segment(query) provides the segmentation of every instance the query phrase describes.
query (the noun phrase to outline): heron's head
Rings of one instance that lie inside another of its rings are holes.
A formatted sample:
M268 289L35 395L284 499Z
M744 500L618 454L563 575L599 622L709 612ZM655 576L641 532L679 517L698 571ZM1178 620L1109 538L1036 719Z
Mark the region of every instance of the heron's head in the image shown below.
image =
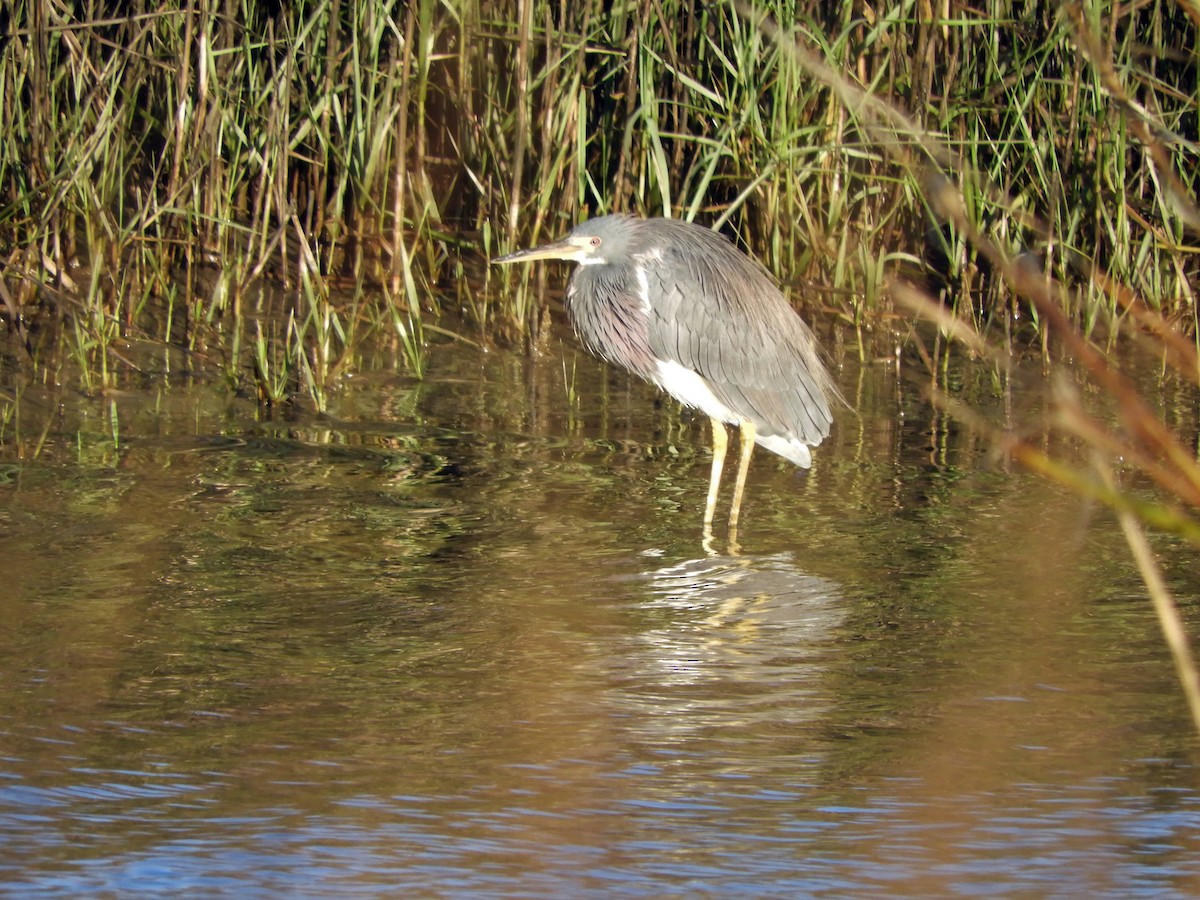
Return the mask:
M616 262L627 256L627 247L641 220L629 216L613 215L593 219L576 226L567 236L557 241L534 248L514 252L492 260L493 265L547 259L569 260L584 265L602 265Z

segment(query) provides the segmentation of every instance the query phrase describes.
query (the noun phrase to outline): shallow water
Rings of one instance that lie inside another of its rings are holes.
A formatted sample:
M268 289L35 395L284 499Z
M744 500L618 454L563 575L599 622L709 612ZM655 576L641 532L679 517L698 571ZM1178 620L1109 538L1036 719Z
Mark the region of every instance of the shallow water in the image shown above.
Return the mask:
M931 413L911 372L847 361L837 377L858 413L844 412L807 476L762 453L753 464L738 553L705 553L698 526L707 474L705 424L563 344L542 360L442 346L423 384L382 368L347 381L325 417L269 418L214 386L159 378L105 400L80 399L64 411L39 459L0 468L0 547L7 584L0 597L0 890L18 896L239 895L773 896L1186 896L1200 891L1200 782L1195 738L1151 609L1111 516L997 459L985 438ZM1191 554L1161 538L1155 543L1186 615L1196 615L1197 565ZM1048 388L1036 363L1019 368L1020 423L1034 422ZM990 375L966 367L953 385L1006 419L1003 389L990 401ZM1193 416L1194 397L1163 399Z

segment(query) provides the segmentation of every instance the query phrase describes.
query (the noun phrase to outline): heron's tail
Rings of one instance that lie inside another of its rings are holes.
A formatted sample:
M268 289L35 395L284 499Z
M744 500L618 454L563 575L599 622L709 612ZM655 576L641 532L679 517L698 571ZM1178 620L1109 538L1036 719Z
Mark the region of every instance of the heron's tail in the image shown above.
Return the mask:
M798 439L779 434L765 435L756 435L756 443L768 450L788 460L801 468L810 468L812 464L811 454L808 446Z

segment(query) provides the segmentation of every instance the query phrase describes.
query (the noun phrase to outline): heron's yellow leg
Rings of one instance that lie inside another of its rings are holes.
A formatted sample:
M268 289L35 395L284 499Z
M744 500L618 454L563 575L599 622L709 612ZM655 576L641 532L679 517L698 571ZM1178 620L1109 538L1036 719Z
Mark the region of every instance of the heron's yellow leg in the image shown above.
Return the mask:
M725 459L728 447L728 434L723 422L711 417L713 452L713 456L709 488L705 507L704 522L706 529L710 528L714 517L716 503Z
M729 528L731 533L735 535L750 461L755 445L756 428L751 421L742 421L740 429L739 463L731 505L729 517Z

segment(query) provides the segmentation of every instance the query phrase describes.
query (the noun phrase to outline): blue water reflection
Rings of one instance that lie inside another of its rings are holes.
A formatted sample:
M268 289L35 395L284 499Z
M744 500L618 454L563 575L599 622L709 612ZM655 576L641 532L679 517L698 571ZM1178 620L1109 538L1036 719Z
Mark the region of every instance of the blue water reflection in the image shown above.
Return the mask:
M863 806L814 806L813 789L729 791L651 802L637 800L550 812L535 805L496 806L495 797L421 798L351 797L346 815L302 816L283 810L244 817L216 817L163 827L143 821L143 846L108 856L100 836L74 848L73 861L45 872L4 866L5 889L26 896L76 896L101 892L146 896L184 891L210 895L234 891L240 896L378 895L391 889L411 892L577 896L679 896L690 893L768 896L845 895L997 895L1077 896L1081 885L1097 896L1182 896L1198 882L1196 798L1168 811L1124 794L1122 782L1100 786L1029 785L1006 796L934 798L916 805L895 796L864 797ZM32 829L37 820L10 814L30 799L5 792L3 828L9 836ZM950 800L966 814L954 827L921 821L936 800ZM36 848L43 859L72 851L43 830ZM625 771L610 775L657 792L656 773ZM83 815L78 825L102 828L106 820ZM130 807L122 812L130 819L147 811ZM1085 798L1082 809L1063 810Z

